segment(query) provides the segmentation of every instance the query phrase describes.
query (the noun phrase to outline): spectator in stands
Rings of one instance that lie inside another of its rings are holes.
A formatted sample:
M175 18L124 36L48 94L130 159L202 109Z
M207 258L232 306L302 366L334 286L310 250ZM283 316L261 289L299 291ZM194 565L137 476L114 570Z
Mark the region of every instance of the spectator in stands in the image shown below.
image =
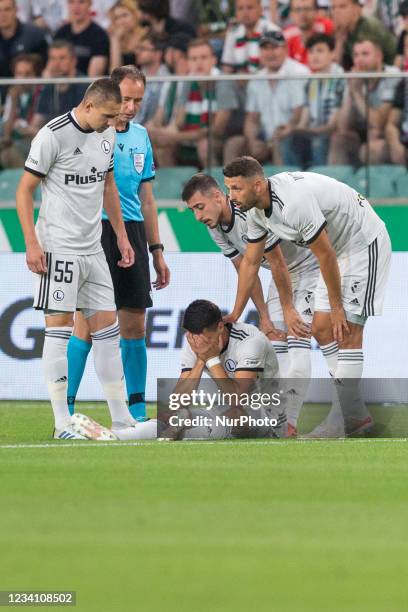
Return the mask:
M141 25L149 28L152 33L159 34L164 34L170 36L178 32L183 32L192 37L196 36L195 28L188 23L174 18L170 16L169 0L139 0L139 5Z
M139 24L139 12L134 0L118 0L113 6L110 11L111 24L109 29L110 37L110 69L130 64L135 64L136 60L136 48L146 32Z
M222 56L222 63L224 72L254 72L258 70L260 54L259 42L262 35L267 31L278 30L278 26L268 20L262 15L263 9L261 0L236 0L236 21L228 28L225 40Z
M27 156L33 135L30 125L38 99L40 90L40 86L24 85L14 85L8 89L1 126L0 157L1 165L5 167L22 167ZM38 78L41 74L42 62L39 56L31 54L20 54L14 58L12 63L13 77L18 78Z
M332 17L335 27L335 38L336 42L335 53L336 62L343 66L344 70L350 70L353 64L353 45L357 40L366 39L376 40L381 47L386 64L392 64L395 56L396 44L395 38L376 17L366 17L362 15L362 7L358 0L331 0Z
M397 87L391 110L389 114L385 131L387 147L391 162L395 164L407 165L408 159L408 79L402 79Z
M294 139L293 130L299 123L304 102L305 80L300 78L299 80L279 80L251 81L247 87L246 113L243 137L236 137L230 145L229 156L234 157L247 153L262 162L268 162L301 165L304 152L303 141L301 142L302 148ZM298 75L302 77L310 72L306 66L288 58L286 42L283 33L279 31L271 31L265 33L260 40L262 74L268 75L276 74L281 76L292 75Z
M56 85L45 85L40 94L38 102L38 106L31 123L31 127L34 134L46 123L53 118L67 112L79 104L82 99L88 84L75 83L71 84L64 83ZM67 41L63 40L56 40L50 46L48 54L48 60L46 68L47 77L56 78L83 76L77 70L77 59L73 45Z
M395 79L372 79L368 80L354 79L348 81L338 119L338 129L332 137L330 159L333 164L351 164L356 165L368 161L374 164L383 163L387 160L384 130L395 94L398 78ZM353 72L394 72L397 78L399 73L397 67L384 65L383 54L379 42L367 39L363 39L353 45Z
M174 121L167 126L157 131L155 135L155 152L160 156L159 146L168 148L164 154L168 165L173 165L178 161L192 164L197 163L202 167L219 163L226 131L234 106L233 85L224 81L217 81L216 83L200 82L198 77L220 73L215 67L216 61L213 49L208 41L204 39L194 39L189 43L187 53L189 73L197 76L197 81L186 83L179 99Z
M404 23L404 28L401 32L397 44L397 52L394 63L399 69L406 71L408 70L408 5L408 0L404 0L401 4L399 10L399 14L402 18Z
M332 34L334 29L333 23L329 18L319 16L317 12L317 0L292 0L290 4L290 16L292 23L284 29L284 34L287 41L289 57L307 65L307 57L306 42L316 33Z
M76 53L78 70L83 74L92 77L97 77L106 74L108 70L109 52L109 39L107 33L91 19L91 0L67 0L68 4L69 19L69 23L60 28L55 35L55 39L61 39L69 41L73 44Z
M183 75L188 74L188 64L187 53L189 42L193 39L185 33L176 33L169 38L164 54L165 63L171 72L172 74Z
M39 28L31 24L20 22L17 18L17 9L15 0L0 0L0 77L12 77L12 62L15 57L21 53L30 54L38 54L45 64L47 53L47 43L43 31Z
M304 135L310 142L310 154L309 165L325 165L327 161L330 141L330 136L336 129L339 110L341 105L344 88L344 79L333 78L321 80L311 80L306 83L306 90L305 105L302 111L300 122L294 133ZM313 73L330 73L334 76L343 74L343 68L334 62L334 38L325 34L315 34L306 43L308 57L307 62Z
M163 82L153 82L149 81L149 77L154 76L160 77L169 75L169 71L167 67L164 63L164 49L168 40L166 36L147 33L142 38L136 49L136 63L146 76L147 80L143 101L140 109L133 122L144 124L150 120L154 115L157 109Z

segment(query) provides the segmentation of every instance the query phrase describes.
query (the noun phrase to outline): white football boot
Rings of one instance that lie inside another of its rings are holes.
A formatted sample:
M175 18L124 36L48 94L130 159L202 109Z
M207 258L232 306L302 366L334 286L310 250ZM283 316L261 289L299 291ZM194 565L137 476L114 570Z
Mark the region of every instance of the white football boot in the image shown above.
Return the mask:
M59 440L88 440L88 438L78 433L71 428L73 427L68 426L64 428L59 430L55 429L54 430L53 438Z
M86 415L79 413L75 413L71 419L71 427L74 432L90 440L99 441L113 441L118 439L112 431L98 423Z

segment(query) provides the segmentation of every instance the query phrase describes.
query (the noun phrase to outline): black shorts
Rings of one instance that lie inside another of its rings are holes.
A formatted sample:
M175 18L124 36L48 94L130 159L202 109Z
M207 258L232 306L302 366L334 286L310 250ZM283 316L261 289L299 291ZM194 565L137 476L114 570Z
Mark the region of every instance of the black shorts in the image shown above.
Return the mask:
M109 221L102 220L102 236L101 240L112 278L117 309L127 308L144 309L153 306L150 294L151 288L147 244L143 222L133 221L125 222L128 238L135 253L135 264L129 268L121 268L116 263L122 258L117 245L117 238Z

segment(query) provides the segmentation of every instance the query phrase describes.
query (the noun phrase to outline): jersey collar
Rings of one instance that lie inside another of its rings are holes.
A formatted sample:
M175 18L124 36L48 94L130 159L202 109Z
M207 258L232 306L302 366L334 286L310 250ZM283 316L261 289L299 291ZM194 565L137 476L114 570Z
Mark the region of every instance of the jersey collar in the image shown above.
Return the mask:
M224 227L221 222L220 224L221 230L225 233L229 233L232 229L234 227L235 219L235 207L228 196L225 197L227 197L227 201L229 205L231 212L231 220L228 226Z
M73 109L72 110L68 112L68 117L69 119L76 128L83 133L92 133L95 131L91 129L87 130L86 130L81 127L76 120Z
M121 130L119 130L115 128L115 132L118 134L120 134L125 133L129 131L130 122L129 121L126 125L125 129Z

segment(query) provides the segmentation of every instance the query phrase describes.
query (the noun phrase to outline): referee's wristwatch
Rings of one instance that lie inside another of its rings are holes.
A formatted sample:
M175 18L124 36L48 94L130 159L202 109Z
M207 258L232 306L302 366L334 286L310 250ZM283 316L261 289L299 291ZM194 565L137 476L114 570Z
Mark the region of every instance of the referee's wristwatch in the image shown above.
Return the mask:
M158 243L149 246L149 252L152 253L155 251L160 249L163 253L164 249L164 245L162 243Z

